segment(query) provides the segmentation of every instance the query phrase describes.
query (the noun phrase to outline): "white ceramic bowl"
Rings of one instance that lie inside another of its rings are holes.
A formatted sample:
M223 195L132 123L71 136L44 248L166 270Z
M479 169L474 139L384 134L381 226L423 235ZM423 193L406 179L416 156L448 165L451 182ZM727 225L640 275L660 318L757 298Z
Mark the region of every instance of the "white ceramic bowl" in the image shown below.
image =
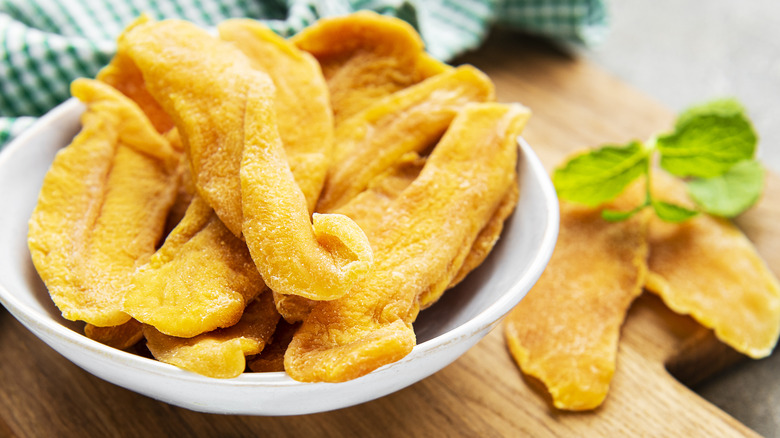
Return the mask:
M258 415L292 415L328 411L368 401L404 388L436 372L452 362L480 340L517 304L537 280L550 258L558 233L558 206L555 193L547 174L529 146L520 138L520 199L517 209L508 221L502 236L489 258L460 285L447 293L434 305L421 313L415 325L418 344L408 356L358 379L338 384L296 382L284 373L246 373L234 379L224 380L208 378L162 363L105 346L80 334L78 325L62 318L33 267L26 241L27 223L36 202L43 178L57 150L69 143L80 127L79 118L84 106L72 99L50 112L0 153L0 204L6 210L0 217L0 302L21 322L48 345L79 366L102 379L168 403L203 412Z

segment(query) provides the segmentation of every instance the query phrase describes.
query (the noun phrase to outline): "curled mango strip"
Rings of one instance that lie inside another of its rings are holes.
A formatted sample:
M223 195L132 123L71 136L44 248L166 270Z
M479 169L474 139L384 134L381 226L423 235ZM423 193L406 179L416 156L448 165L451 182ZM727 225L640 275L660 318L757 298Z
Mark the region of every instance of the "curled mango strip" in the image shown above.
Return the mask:
M614 372L620 328L630 305L641 292L647 269L646 263L647 251L646 233L648 215L642 214L623 222L608 222L602 219L599 209L581 206L561 201L560 206L560 229L557 244L549 264L537 283L507 317L504 323L505 336L512 355L524 373L537 378L547 387L556 408L568 410L587 410L599 406L605 398ZM610 206L619 210L628 210L641 202L642 188L636 185Z
M425 53L422 40L412 26L399 19L364 11L345 16L321 19L290 39L301 49L312 54L319 61L329 88L336 126L371 105L378 100L425 79L445 71L451 67L435 60Z
M648 262L650 271L646 287L660 296L668 307L678 313L690 315L704 326L713 329L718 338L738 351L754 358L762 358L771 354L780 333L780 287L778 280L768 268L744 234L728 220L702 214L681 224L669 224L656 219L651 221L649 231L650 253ZM657 196L681 204L689 204L684 184L657 171L653 189Z
M98 327L91 324L87 324L84 329L85 333L87 337L117 349L124 350L128 349L140 341L143 337L143 324L131 318L128 322L117 326L103 327Z
M245 220L243 232L251 254L267 285L275 292L318 300L335 299L345 294L353 284L367 274L372 264L372 249L364 233L351 219L339 214L314 214L311 223L303 195L298 188L286 163L279 135L275 128L275 115L269 94L255 93L251 88L247 101L245 144L241 169L241 186Z
M118 38L118 51L128 56L141 72L148 92L173 119L189 155L193 179L199 194L209 203L226 226L237 236L241 236L243 222L239 173L244 140L244 122L247 92L250 87L263 88L267 94L273 95L273 84L267 75L251 67L247 58L234 45L218 40L189 22L175 20L167 20L162 22L142 21L131 26Z
M124 297L123 310L141 322L153 326L159 331L168 335L188 338L222 327L232 326L240 319L246 305L266 288L244 243L226 228L205 201L196 195L183 219L169 235L160 249L135 273Z
M285 355L285 369L295 380L338 382L360 377L383 365L399 360L411 351L417 340L411 325L418 313L422 296L432 301L440 296L457 273L478 234L490 220L515 177L517 154L516 138L527 120L529 112L520 105L468 104L458 115L430 156L421 173L388 207L384 221L375 232L374 246L376 257L374 270L345 296L337 300L319 302L296 333Z
M137 105L110 86L94 80L78 79L71 86L72 94L87 104L87 109L82 118L83 128L70 145L58 153L44 180L37 205L29 223L28 243L35 266L54 300L66 319L85 321L96 326L115 326L127 322L131 317L121 310L121 299L134 271L149 259L162 235L166 217L174 198L176 171L179 155L155 129Z
M387 97L341 124L336 131L336 149L334 153L334 162L318 205L318 211L333 211L365 189L371 181L395 163L405 154L411 152L421 153L435 144L439 140L458 112L466 103L494 101L494 90L492 82L483 73L471 66L463 66L441 74Z
M354 220L366 234L369 242L373 239L372 234L382 221L387 209L392 202L418 175L426 160L415 153L409 153L384 174L375 179L366 191L361 193L347 204L341 207L337 212ZM274 298L278 309L286 321L291 322L303 321L317 302L294 295L287 295L275 294Z
M112 86L137 103L147 116L157 131L163 133L169 131L173 126L173 122L170 117L160 106L149 93L145 86L144 80L140 71L130 58L120 51L115 56L110 63L99 72L97 79Z
M233 44L249 58L253 67L268 74L275 84L275 102L279 134L283 143L288 163L298 185L306 198L309 212L313 212L329 167L333 146L333 119L327 88L318 63L311 55L298 49L291 43L273 32L266 26L254 20L233 19L222 22L218 27L220 38Z
M276 310L270 293L263 293L248 305L238 323L231 327L207 333L191 338L181 338L165 335L150 326L144 326L143 333L147 340L147 346L152 354L157 360L183 368L205 376L217 378L234 378L246 370L246 356L259 354L270 340L280 317Z

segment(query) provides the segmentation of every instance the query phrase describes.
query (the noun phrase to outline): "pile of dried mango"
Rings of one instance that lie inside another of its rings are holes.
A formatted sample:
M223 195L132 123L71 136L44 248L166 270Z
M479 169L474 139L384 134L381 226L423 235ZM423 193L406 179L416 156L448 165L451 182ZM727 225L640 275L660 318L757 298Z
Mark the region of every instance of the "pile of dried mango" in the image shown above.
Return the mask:
M229 20L219 25L217 37L184 21L138 19L119 37L117 55L95 80L81 78L72 84L72 94L86 105L80 134L57 155L46 177L29 226L29 246L35 266L65 319L86 321L85 335L124 350L143 341L154 358L208 376L229 378L246 371L285 371L296 380L337 382L355 378L408 355L416 341L412 325L418 314L486 259L517 199L517 139L530 113L518 104L497 104L491 80L471 66L449 67L429 57L411 25L375 14L362 13L321 21L287 41L251 20Z

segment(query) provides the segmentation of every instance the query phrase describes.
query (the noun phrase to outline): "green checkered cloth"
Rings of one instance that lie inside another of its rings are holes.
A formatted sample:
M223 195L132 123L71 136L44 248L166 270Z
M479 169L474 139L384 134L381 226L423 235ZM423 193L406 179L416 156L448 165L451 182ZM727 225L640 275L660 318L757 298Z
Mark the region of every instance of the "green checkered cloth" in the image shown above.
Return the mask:
M143 12L155 18L183 18L205 27L211 27L228 18L248 17L260 20L284 37L294 34L321 17L340 15L363 9L398 17L412 24L422 35L428 51L436 58L446 61L481 44L492 26L510 27L567 41L589 44L597 43L606 35L607 19L604 0L287 0L0 0L0 131L0 148L31 124L41 115L68 98L70 82L79 77L94 77L100 68L109 62L115 50L115 40L125 26Z

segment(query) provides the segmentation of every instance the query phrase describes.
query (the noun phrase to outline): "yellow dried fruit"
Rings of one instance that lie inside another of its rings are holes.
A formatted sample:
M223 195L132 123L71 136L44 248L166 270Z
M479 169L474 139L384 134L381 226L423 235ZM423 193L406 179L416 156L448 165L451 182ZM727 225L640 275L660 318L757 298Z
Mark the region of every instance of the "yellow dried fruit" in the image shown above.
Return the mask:
M397 18L382 16L372 12L364 11L345 16L321 19L290 39L301 49L312 54L319 62L328 85L336 126L379 100L413 84L445 71L450 67L433 59L424 52L424 46L420 37L411 25Z
M295 332L300 324L292 324L285 322L282 318L279 322L273 335L271 343L267 345L260 354L247 361L249 369L255 372L284 372L284 354Z
M664 223L655 218L651 221L649 235L650 253L648 262L650 271L646 287L660 296L668 307L678 313L690 315L704 326L713 329L718 338L738 351L754 358L762 358L771 354L780 333L780 284L750 242L738 228L728 220L702 214L681 224ZM689 204L684 184L657 171L653 179L654 196L680 204Z
M376 257L374 270L345 296L337 300L319 302L296 333L285 355L285 369L295 380L340 382L362 376L381 366L398 360L410 352L415 344L415 335L411 326L419 311L421 302L434 302L454 278L478 234L490 220L515 178L517 147L516 139L528 118L529 112L520 105L468 104L458 115L430 156L420 175L390 204L384 221L375 232L374 246Z
M298 185L306 198L309 212L313 212L329 167L333 145L333 119L327 87L318 63L311 55L298 49L290 42L279 36L260 22L243 18L223 21L218 27L220 38L233 44L243 52L250 60L252 67L267 73L275 84L275 104L279 134L283 143L288 163Z
M146 265L140 267L134 275L123 300L123 310L141 322L153 326L159 331L167 335L188 338L223 327L233 326L241 317L242 313L249 302L264 290L265 286L252 260L246 245L226 228L205 201L196 195L183 218L169 235L160 249L154 254Z
M98 327L91 324L87 324L84 329L85 335L89 338L114 348L122 350L126 350L138 343L143 337L143 324L131 318L128 322L117 326L102 327Z
M156 130L136 104L110 86L94 80L78 79L71 86L72 94L84 102L88 107L82 118L83 129L69 146L59 152L44 180L37 204L29 223L28 243L33 261L53 300L66 319L82 320L97 326L115 326L127 322L131 317L120 309L123 292L136 268L147 261L161 237L168 210L173 202L178 154Z
M241 236L243 221L239 172L244 141L245 106L249 87L263 89L269 96L273 95L273 85L267 75L252 68L247 57L231 44L218 40L193 24L177 20L155 22L147 20L130 26L118 39L118 51L127 55L142 73L148 92L173 119L190 158L192 175L198 192L211 206L226 226L237 236Z
M494 101L494 89L492 83L483 73L471 66L463 66L431 78L381 100L343 123L336 129L336 147L334 151L334 164L331 168L316 211L330 212L335 210L364 190L371 181L400 159L405 153L414 152L421 153L435 144L450 124L458 111L468 103Z
M249 304L239 322L231 327L207 333L191 338L180 338L164 335L150 326L144 326L144 335L147 340L147 346L152 354L157 360L183 368L205 376L217 378L234 378L246 370L246 356L259 354L270 340L280 317L276 310L270 293L263 293Z
M311 223L303 195L298 188L286 163L276 125L271 96L251 88L247 96L244 152L240 172L244 222L243 233L251 254L265 282L274 292L319 300L335 299L345 294L352 285L368 273L372 264L372 249L364 233L351 219L339 214L314 214Z
M620 328L631 303L641 293L647 270L646 262L647 252L646 232L648 215L640 214L624 222L608 222L601 218L600 208L591 208L560 201L560 229L557 244L549 264L536 284L504 320L505 337L512 355L524 373L539 379L551 394L555 407L567 410L587 410L599 406L605 398L614 372ZM611 208L628 211L641 201L642 187L635 187L611 204Z

